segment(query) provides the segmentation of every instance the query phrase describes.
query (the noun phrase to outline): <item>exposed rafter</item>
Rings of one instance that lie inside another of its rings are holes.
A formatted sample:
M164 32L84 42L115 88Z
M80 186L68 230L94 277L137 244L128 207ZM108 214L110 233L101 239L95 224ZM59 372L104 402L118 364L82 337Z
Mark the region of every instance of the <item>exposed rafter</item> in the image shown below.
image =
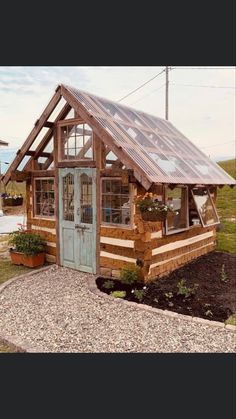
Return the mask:
M7 184L11 177L11 173L16 170L33 143L39 133L44 126L45 123L59 102L61 98L61 90L59 85L55 93L47 106L38 120L37 120L35 125L22 147L18 152L16 157L8 169L2 180L5 185Z
M53 128L50 128L43 138L38 146L35 151L34 159L36 159L41 156L42 151L44 150L53 136ZM60 120L65 118L68 114L71 109L71 107L67 102L59 113L57 117L54 122L54 125ZM33 159L32 157L27 163L23 170L27 170L31 166ZM49 167L52 161L53 161L53 157L52 155L52 159L48 167ZM49 158L51 159L51 155Z

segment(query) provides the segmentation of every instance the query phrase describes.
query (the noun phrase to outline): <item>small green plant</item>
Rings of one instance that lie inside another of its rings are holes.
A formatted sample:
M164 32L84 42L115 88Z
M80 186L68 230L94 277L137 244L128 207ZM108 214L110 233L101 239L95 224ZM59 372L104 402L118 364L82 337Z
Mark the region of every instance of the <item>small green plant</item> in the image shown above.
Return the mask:
M225 282L224 283L228 281L228 276L225 270L225 266L223 263L221 269L220 274L220 278L221 282Z
M137 300L142 301L144 297L145 293L145 290L141 289L134 289L133 292L134 295Z
M114 291L110 293L111 296L117 298L125 298L126 296L126 291Z
M141 269L139 266L135 266L131 267L124 267L121 271L120 278L122 283L128 285L132 285L140 279Z
M188 287L186 284L186 280L182 279L177 283L178 293L178 295L182 295L186 298L190 298L189 297L194 295L195 294L197 289L199 285L195 283L193 287Z
M211 317L213 316L213 314L211 310L210 309L206 311L205 314L206 316Z
M172 292L167 292L169 293L165 293L165 294L166 299L170 299L174 297L172 296L174 296Z
M225 322L225 324L236 326L236 313L234 314L232 314Z
M42 252L45 251L45 244L40 235L35 233L31 233L22 231L18 231L10 234L10 238L9 239L8 244L13 246L14 247L13 251L20 252L28 256L37 254Z
M103 288L107 289L111 289L114 288L114 281L110 280L106 280L103 285Z

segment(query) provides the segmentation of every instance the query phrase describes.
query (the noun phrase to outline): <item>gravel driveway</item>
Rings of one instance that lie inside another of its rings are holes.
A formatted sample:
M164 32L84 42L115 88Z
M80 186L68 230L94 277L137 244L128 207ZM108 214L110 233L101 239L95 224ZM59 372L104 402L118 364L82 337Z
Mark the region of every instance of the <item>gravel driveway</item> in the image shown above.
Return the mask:
M194 323L178 317L170 317L142 309L137 305L132 305L100 295L96 295L88 289L88 280L92 276L69 269L53 266L48 270L35 275L14 281L5 288L0 294L0 336L6 336L26 347L33 352L235 352L235 334L231 331L199 323Z

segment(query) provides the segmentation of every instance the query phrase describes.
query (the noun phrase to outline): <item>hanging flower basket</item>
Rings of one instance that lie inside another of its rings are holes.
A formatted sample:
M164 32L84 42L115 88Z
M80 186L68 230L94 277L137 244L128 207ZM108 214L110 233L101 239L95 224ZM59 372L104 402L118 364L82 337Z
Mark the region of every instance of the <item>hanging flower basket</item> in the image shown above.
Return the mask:
M17 196L3 195L2 198L3 198L2 203L3 201L3 206L18 206L23 204L23 197L21 196Z
M165 221L167 217L167 212L161 212L155 211L157 212L151 211L153 212L145 211L146 212L141 212L141 216L144 221L154 221L152 222L159 221Z
M172 215L175 216L175 211L174 211L172 206L169 206L155 198L152 193L147 193L143 196L141 196L137 197L137 207L139 208L141 216L144 221L149 221L153 222L160 221L164 222L167 218L167 216L172 218Z

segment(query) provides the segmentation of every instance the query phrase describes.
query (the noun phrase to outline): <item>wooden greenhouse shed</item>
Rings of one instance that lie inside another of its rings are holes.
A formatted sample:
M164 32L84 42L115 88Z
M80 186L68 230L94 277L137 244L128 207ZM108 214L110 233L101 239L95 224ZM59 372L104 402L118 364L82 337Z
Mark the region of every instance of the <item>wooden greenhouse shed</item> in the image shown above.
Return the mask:
M213 250L216 242L216 227L219 221L215 205L217 188L226 185L235 185L235 180L203 153L168 121L90 94L65 85L58 85L54 95L40 117L3 178L3 183L8 184L9 180L26 181L27 193L27 228L40 233L47 241L47 259L58 264L82 271L118 277L121 267L138 264L142 266L145 281L151 280L158 276L162 276L197 257ZM136 203L136 195L144 195L147 191L160 201L175 207L175 215L163 221L145 221Z

